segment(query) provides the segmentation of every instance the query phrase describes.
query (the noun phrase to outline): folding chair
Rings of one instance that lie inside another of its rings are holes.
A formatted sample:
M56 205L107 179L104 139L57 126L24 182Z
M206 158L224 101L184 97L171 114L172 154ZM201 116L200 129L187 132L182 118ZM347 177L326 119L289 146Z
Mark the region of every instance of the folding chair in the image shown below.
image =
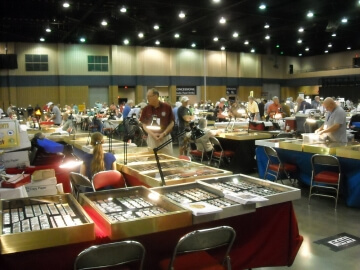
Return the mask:
M334 198L335 200L335 210L337 205L339 189L340 185L341 173L341 167L339 161L335 156L329 155L324 155L316 154L311 157L312 170L312 174L310 186L309 198L308 202L310 205L311 196L318 196ZM335 191L336 196L325 193L318 193L320 190L326 190ZM313 193L314 190L318 192L316 193Z
M218 227L200 230L196 230L187 234L180 239L177 244L170 259L166 259L160 262L160 269L176 270L201 269L201 270L210 269L231 269L231 263L229 253L235 239L236 233L232 227L225 226ZM226 247L225 253L222 262L220 262L205 251L219 247Z
M105 187L110 186L113 188L122 188L126 187L126 183L124 178L120 172L115 170L110 170L106 171L102 171L97 173L93 175L92 180L92 186L94 191L96 191L100 189Z
M118 242L92 246L82 251L77 257L74 264L74 270L89 269L96 269L115 266L132 263L138 261L139 263L139 270L143 269L143 265L145 256L145 249L141 243L134 241L121 241L123 242Z
M218 139L214 137L210 137L209 139L213 147L213 148L210 160L210 165L212 161L215 160L218 162L218 167L220 167L221 163L222 162L224 158L228 160L228 163L230 163L230 159L235 155L235 152L230 150L224 150L220 143Z
M195 160L200 161L201 164L203 160L205 152L204 147L203 150L198 150L196 143L194 141L190 141L189 144L190 148L189 153L190 156L193 161Z
M291 183L293 183L292 178L291 176L296 174L297 170L297 169L296 165L289 163L283 163L280 159L278 155L278 154L274 148L266 146L264 146L264 150L268 160L267 165L264 176L264 180L269 175L273 176L275 178L274 181L278 180L281 173L284 173ZM280 177L280 180L283 184L283 181Z
M89 190L93 189L91 182L87 177L79 173L74 172L70 172L70 182L72 193L77 200L79 196L79 194L87 190L85 189L89 189Z

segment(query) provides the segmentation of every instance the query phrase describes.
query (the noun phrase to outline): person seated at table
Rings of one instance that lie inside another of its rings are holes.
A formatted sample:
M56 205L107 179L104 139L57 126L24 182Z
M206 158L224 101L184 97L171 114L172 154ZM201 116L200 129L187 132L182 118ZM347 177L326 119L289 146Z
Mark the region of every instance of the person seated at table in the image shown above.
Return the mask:
M91 141L90 143L93 147L93 154L86 153L83 158L83 163L80 169L80 173L86 176L90 179L92 179L93 175L101 171L112 170L116 170L116 159L113 153L104 153L103 146L104 141L103 136L100 132L96 132L91 135Z
M73 120L69 118L69 114L68 113L64 113L62 117L63 117L62 123L61 125L61 129L64 131L66 131L70 133L72 131L73 127Z
M273 103L270 104L267 109L267 113L269 118L272 119L278 119L283 117L282 109L282 105L280 104L279 99L277 96L272 97Z
M302 111L304 114L307 109L312 109L312 105L304 100L304 98L300 96L298 96L296 101L297 105L297 110L296 112Z

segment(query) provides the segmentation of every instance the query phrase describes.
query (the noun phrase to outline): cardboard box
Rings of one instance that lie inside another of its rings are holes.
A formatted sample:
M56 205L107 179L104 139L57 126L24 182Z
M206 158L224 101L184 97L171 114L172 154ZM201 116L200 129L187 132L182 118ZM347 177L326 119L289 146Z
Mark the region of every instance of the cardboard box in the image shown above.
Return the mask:
M40 196L56 195L57 193L57 189L56 185L38 185L32 186L31 184L29 185L25 185L25 187L29 197Z
M1 186L4 188L16 188L23 185L30 183L30 174L18 174L14 175L11 175L7 180L2 182Z
M57 183L57 179L56 177L52 177L50 178L49 178L41 180L36 180L35 182L32 178L31 184L30 182L27 186L41 186L52 185L56 185Z
M31 179L32 181L36 181L46 179L55 177L55 170L53 169L46 169L44 170L38 170L34 171L31 177Z
M5 165L5 168L17 168L21 167L30 166L28 151L18 151L16 152L6 152L3 157Z

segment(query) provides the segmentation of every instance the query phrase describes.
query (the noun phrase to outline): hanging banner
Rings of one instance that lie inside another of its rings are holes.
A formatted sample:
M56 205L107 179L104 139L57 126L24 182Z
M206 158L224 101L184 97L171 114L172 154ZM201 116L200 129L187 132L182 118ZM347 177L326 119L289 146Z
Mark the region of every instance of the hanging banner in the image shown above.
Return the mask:
M177 96L192 95L196 95L196 86L177 86L176 89L176 94Z

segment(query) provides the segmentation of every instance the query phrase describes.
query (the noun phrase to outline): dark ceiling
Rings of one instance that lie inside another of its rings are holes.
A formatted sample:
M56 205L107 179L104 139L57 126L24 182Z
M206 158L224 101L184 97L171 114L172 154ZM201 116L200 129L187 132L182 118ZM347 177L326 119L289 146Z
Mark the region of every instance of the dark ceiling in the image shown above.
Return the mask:
M70 8L63 8L64 0L1 0L0 16L0 42L39 42L40 36L50 43L80 43L79 38L86 37L85 44L104 44L123 45L124 40L128 38L130 46L156 46L172 48L191 48L192 43L196 44L196 49L217 50L224 46L226 51L239 52L249 52L253 48L259 54L279 54L295 56L302 54L302 56L324 54L326 50L330 53L344 51L349 47L353 50L360 50L360 0L220 0L218 4L211 0L113 0L69 0ZM184 19L179 18L180 10L187 14ZM261 2L267 5L266 10L259 9ZM221 16L227 20L225 24L218 23ZM121 7L127 7L127 13L120 13ZM311 10L315 15L308 19L307 13ZM108 26L101 26L101 20L107 20ZM348 19L347 23L340 23L343 16ZM52 29L49 34L45 30L48 25ZM154 24L160 25L158 31L153 28ZM302 33L297 30L301 27L305 28ZM264 28L265 23L270 25L269 29ZM138 37L139 32L144 34L143 38ZM238 32L238 37L233 37L234 32ZM175 32L179 34L179 38L174 37ZM215 36L219 38L217 42L213 40ZM160 41L160 45L155 45L155 41ZM271 39L264 39L267 34ZM300 38L303 43L297 43ZM249 45L243 44L247 40Z

